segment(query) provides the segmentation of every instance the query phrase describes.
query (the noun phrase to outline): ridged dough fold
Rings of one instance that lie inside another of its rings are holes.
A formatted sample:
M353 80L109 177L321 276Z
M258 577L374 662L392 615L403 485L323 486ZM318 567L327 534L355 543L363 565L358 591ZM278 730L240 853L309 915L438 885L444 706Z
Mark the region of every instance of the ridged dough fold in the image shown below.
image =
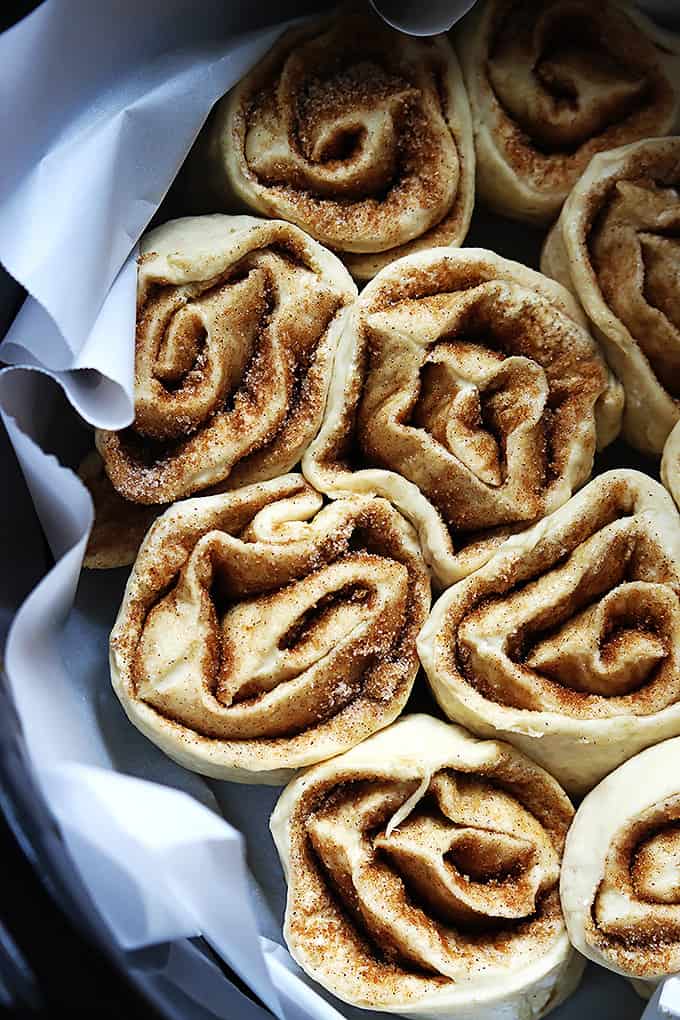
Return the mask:
M285 33L268 53L215 108L190 165L190 189L196 202L205 201L206 188L222 208L232 208L235 201L257 212L293 222L339 254L356 277L367 280L391 260L418 248L462 243L469 225L474 199L474 147L467 95L455 54L445 36L414 39L392 29L369 11L345 10L340 14L308 22Z
M115 494L110 492L96 464L86 465L84 473L94 498L97 521L85 564L96 567L129 563L134 557L133 536L154 514L125 509L121 501L148 506L166 504L201 491L223 491L290 472L316 434L322 420L336 347L349 309L356 296L356 287L340 260L292 224L243 216L211 215L173 220L151 231L142 239L138 275L135 351L135 422L119 432L97 430L96 444ZM115 526L116 506L130 530Z
M555 219L566 196L595 154L641 139L672 134L678 127L680 111L680 37L659 29L631 5L615 0L480 0L452 32L469 94L474 127L477 162L477 189L480 199L501 214L543 226Z
M429 610L429 579L412 527L384 500L357 497L323 506L321 497L299 475L293 474L230 492L176 503L154 523L139 550L109 642L112 684L131 722L175 761L206 776L243 782L280 783L297 769L339 753L394 720L406 704L419 665L414 640Z
M585 799L578 810L567 838L561 877L561 899L571 941L582 954L601 965L630 978L640 994L648 998L660 978L680 972L680 736L644 750L607 776Z
M514 536L482 568L444 593L435 605L418 639L419 654L436 698L448 717L482 735L506 738L549 770L569 792L583 793L624 760L646 746L680 733L680 518L665 488L639 472L618 469L595 478L565 505L526 532Z
M569 944L560 910L558 884L563 844L574 809L552 777L507 744L474 739L467 731L423 715L408 716L339 757L307 771L285 789L269 822L288 882L284 935L292 956L309 975L342 1000L353 1005L415 1017L522 1020L544 1016L575 988L583 966Z
M417 528L425 556L439 585L451 584L485 562L508 536L526 527L563 503L590 476L596 446L605 446L619 431L623 390L610 373L576 303L562 287L538 273L483 249L439 248L410 255L388 266L363 290L352 311L339 346L323 427L303 457L302 471L316 488L333 496L356 492L386 496Z
M659 457L667 437L680 415L680 194L680 137L640 141L596 156L571 192L559 218L546 240L541 261L541 270L571 290L581 303L606 354L607 360L624 386L626 396L622 432L628 443L647 454Z

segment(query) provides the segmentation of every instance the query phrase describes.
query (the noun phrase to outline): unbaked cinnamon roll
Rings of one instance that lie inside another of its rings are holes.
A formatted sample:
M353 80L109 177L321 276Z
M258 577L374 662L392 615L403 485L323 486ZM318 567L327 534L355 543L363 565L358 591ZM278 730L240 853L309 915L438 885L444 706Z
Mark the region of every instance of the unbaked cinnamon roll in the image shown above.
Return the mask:
M419 666L414 641L429 609L429 579L413 529L385 500L355 498L322 506L322 498L295 473L220 495L200 497L175 504L154 523L144 540L131 573L109 645L113 686L131 722L178 763L205 775L242 782L279 783L291 777L294 770L337 754L394 720L404 707Z
M202 200L207 187L226 210L237 201L258 213L291 221L341 255L355 277L367 279L395 258L417 248L461 243L467 231L474 201L474 149L467 96L455 55L445 36L416 40L391 29L373 14L344 11L288 31L261 62L216 106L193 161L193 189Z
M626 399L622 432L629 443L647 454L660 455L667 436L680 415L680 137L639 142L595 157L569 196L558 221L546 241L540 268L575 292L589 318L613 368L625 387Z
M418 529L425 556L440 585L451 584L485 562L504 539L560 506L591 473L596 443L603 446L618 433L623 395L586 328L582 313L567 291L540 274L485 250L441 248L408 256L385 268L361 293L342 336L322 430L303 458L303 472L316 488L335 496L349 492L377 494L390 498Z
M581 803L567 838L561 877L561 899L571 941L580 952L597 963L630 978L641 995L649 996L660 978L680 972L680 738L674 738L640 752L604 779Z
M557 214L568 193L595 153L644 138L671 134L677 125L680 112L680 38L660 30L630 5L609 0L595 4L586 0L481 0L453 31L471 104L477 160L477 188L480 198L501 214L538 224L548 224Z
M166 505L155 506L133 503L123 498L114 488L105 472L103 461L96 451L92 451L79 466L78 473L89 492L95 508L95 520L89 539L83 562L84 567L90 569L108 569L126 566L132 564L146 532L155 519L166 509Z
M619 469L597 477L548 518L508 541L483 568L449 589L435 605L418 641L419 654L436 698L447 716L484 736L497 735L512 742L550 771L569 792L583 793L624 760L650 744L680 734L680 518L665 488L639 472Z
M661 478L664 484L673 497L678 507L680 508L680 422L678 422L671 432L664 447L661 463Z
M117 432L97 431L95 440L109 480L121 499L144 505L165 504L200 491L229 489L278 476L294 467L321 424L337 342L357 289L340 261L293 225L249 217L216 215L172 220L142 238L138 277L138 305L135 350L135 420L130 428ZM131 562L140 533L137 523L154 515L135 510L122 512L118 548L112 548L113 532L102 535L117 501L102 477L93 489L97 515L92 543L107 547L106 558L117 563ZM123 534L122 521L130 523L130 534Z
M583 963L570 947L560 909L558 882L565 836L574 812L568 799L552 777L507 744L476 740L467 731L423 715L408 716L340 756L307 771L285 789L269 822L288 882L284 935L292 956L308 975L345 1002L365 1008L397 1013L410 1017L525 1020L544 1016L572 991L580 979Z

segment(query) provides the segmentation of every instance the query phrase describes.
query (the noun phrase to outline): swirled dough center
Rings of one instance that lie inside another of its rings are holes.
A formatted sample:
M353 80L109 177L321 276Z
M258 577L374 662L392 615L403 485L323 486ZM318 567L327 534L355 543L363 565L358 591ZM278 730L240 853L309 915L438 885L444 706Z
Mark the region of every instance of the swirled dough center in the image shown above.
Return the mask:
M635 889L640 898L654 902L680 905L680 823L663 830L645 840L638 849L632 868L632 878Z
M161 584L145 615L132 662L137 697L169 719L208 738L239 740L293 737L317 726L362 699L387 706L404 684L410 668L402 644L414 625L414 610L422 615L420 603L416 606L412 565L384 505L336 503L321 510L311 521L297 520L291 503L265 506L239 535L209 528L198 538L168 591Z
M638 961L637 972L644 973L644 954L652 950L657 962L664 954L679 956L680 930L680 797L675 796L663 803L654 805L622 830L613 841L606 859L603 878L596 895L592 911L595 936L608 953L628 963L639 953L642 962L642 970Z
M540 514L551 485L557 484L569 458L570 431L578 408L593 405L606 385L604 366L588 355L590 342L571 321L526 288L500 281L490 281L464 290L399 301L382 310L369 311L366 316L368 363L356 428L363 453L371 461L396 471L418 485L453 528L470 531L530 521Z
M588 719L619 714L649 714L673 704L680 698L680 669L675 648L680 637L680 601L677 590L666 582L664 558L658 556L658 571L654 571L655 550L644 534L623 517L586 537L562 562L515 589L472 605L459 622L455 654L465 677L480 691L502 704L538 711L554 711Z
M275 75L252 94L243 112L245 161L250 174L268 190L270 203L281 199L292 204L295 220L336 250L378 253L417 238L444 219L456 202L461 172L459 151L447 118L446 88L436 83L447 76L442 53L431 46L403 39L370 19L349 15L316 36L301 40L284 55Z
M424 799L392 830L389 820L417 789L413 783L354 783L334 794L307 822L308 836L330 882L346 908L379 951L407 968L416 968L458 980L502 964L503 954L512 950L523 956L535 945L531 924L552 909L544 901L559 879L559 858L547 832L516 798L478 777L447 771L433 776Z
M545 152L570 152L619 123L651 97L655 85L654 76L645 62L636 59L620 30L616 33L606 23L606 18L586 2L569 2L561 4L527 3L513 5L503 27L497 31L489 60L489 77L499 101L539 149Z
M121 497L137 504L164 504L216 485L229 488L274 477L291 469L318 430L324 407L333 359L345 312L356 291L348 273L334 257L293 226L280 222L217 215L173 220L148 235L140 262L135 357L135 421L121 432L97 431L97 444L109 478Z

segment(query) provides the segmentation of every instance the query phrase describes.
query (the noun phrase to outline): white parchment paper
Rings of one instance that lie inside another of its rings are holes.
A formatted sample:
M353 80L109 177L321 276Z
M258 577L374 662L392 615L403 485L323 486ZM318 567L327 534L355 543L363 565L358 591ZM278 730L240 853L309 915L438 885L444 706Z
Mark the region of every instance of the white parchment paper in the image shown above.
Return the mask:
M80 418L91 425L120 429L132 420L136 241L157 210L212 105L276 39L283 19L304 13L299 3L168 0L48 0L31 15L0 38L0 92L13 100L0 106L4 171L0 181L0 260L29 293L0 350L0 356L10 367L0 373L0 410L56 562L17 614L7 642L6 666L33 766L75 862L112 935L124 949L134 949L200 932L280 1020L340 1020L337 1003L311 986L282 947L280 930L285 890L267 825L277 790L207 782L173 764L128 724L109 686L107 637L122 595L125 571L79 573L93 512L89 494L65 463L76 463L78 442L86 449L92 439L64 415L54 389L60 387ZM624 981L592 968L582 990L555 1017L595 1016L623 1020L640 1016L640 1003ZM471 6L471 2L419 5L375 1L387 20L419 35L445 26ZM481 217L476 222L477 242L499 248L497 226ZM522 230L527 262L534 258L537 238ZM515 258L520 233L508 240ZM344 1016L367 1016L342 1006Z

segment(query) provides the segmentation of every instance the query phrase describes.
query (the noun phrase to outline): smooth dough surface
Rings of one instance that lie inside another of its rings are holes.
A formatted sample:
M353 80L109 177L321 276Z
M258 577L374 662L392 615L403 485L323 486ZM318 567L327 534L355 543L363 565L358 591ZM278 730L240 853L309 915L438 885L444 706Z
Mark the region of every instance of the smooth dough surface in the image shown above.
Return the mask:
M673 738L641 752L606 777L581 803L568 835L561 875L561 898L570 939L577 950L593 961L631 979L640 994L649 996L660 978L680 971L680 738Z
M569 792L583 794L615 767L644 747L680 733L680 518L666 490L647 476L631 470L615 470L595 478L552 515L510 540L481 569L449 589L437 600L418 640L419 654L435 696L447 716L481 735L505 738L547 768Z
M278 784L290 778L297 769L339 753L396 719L406 704L419 666L414 640L430 605L429 578L412 527L384 500L354 497L322 507L322 498L299 475L293 474L226 493L178 502L155 521L139 550L109 642L112 684L131 722L175 761L206 776L234 781Z
M631 5L610 0L480 0L452 32L470 98L477 156L477 190L479 198L498 213L539 225L547 225L556 217L570 189L596 153L644 138L667 135L678 129L680 106L680 37L660 29Z
M424 553L439 586L450 585L485 562L505 539L561 505L591 474L595 449L609 443L619 431L623 394L586 327L583 314L567 290L541 274L483 249L438 248L404 257L381 271L361 293L341 338L322 429L303 457L302 471L316 488L333 496L351 493L379 494L391 500L417 527Z

